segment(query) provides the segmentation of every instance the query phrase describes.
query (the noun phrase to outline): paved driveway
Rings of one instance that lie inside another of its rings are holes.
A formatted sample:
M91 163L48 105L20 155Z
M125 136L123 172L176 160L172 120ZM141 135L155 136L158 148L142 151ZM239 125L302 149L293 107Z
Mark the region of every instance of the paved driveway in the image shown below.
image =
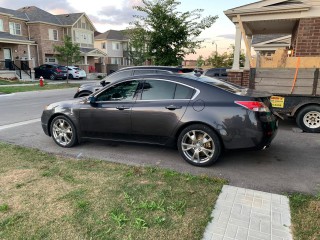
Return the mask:
M40 116L43 106L48 102L56 99L67 99L73 96L74 90L52 90L49 97L43 93L31 94L27 93L4 97L0 97L0 112L6 114L0 116L0 141L3 141L34 148L58 154L81 158L87 157L134 165L158 166L194 174L203 174L227 178L231 185L258 190L279 193L295 191L314 194L320 191L320 134L301 133L297 130L293 121L287 121L281 122L278 134L270 148L263 151L227 151L215 165L205 168L194 167L185 162L179 155L177 150L155 146L131 144L112 144L104 142L86 142L73 148L65 149L57 146L52 139L46 136L42 131L40 124L37 120ZM19 122L19 118L22 121L34 119L37 121L22 125L18 124L5 129L9 122ZM4 103L10 104L10 110ZM19 106L22 100L23 108ZM22 114L20 109L25 109ZM11 119L3 119L4 116ZM19 108L19 112L14 110Z

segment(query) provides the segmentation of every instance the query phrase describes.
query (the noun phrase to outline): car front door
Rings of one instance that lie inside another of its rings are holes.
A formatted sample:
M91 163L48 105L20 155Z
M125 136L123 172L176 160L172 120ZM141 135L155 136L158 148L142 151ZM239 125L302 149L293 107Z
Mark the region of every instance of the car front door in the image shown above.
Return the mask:
M129 140L131 133L131 111L136 99L136 91L139 85L139 81L135 80L130 80L119 83L109 87L95 96L95 103L84 103L83 107L80 109L79 118L81 135L85 138L98 138L114 140Z
M150 80L146 79L144 83L142 92L138 98L132 110L131 118L132 120L132 133L134 138L138 141L163 144L167 142L179 122L184 114L192 96L195 90L193 88L174 82L163 80Z

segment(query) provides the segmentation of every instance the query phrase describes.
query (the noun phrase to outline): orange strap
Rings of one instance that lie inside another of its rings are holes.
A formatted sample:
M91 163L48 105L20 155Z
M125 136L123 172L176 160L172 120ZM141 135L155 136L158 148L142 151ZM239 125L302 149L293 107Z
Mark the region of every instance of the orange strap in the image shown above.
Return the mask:
M297 61L295 74L291 90L291 95L293 93L295 86L297 78L300 65L300 57L298 57Z

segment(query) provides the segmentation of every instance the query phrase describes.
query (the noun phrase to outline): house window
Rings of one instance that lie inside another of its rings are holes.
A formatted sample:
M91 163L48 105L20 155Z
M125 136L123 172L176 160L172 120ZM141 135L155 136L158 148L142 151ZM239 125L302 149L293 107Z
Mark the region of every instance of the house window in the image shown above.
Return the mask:
M106 43L104 41L101 45L102 50L103 49L106 49Z
M58 40L58 30L54 29L49 29L49 40L59 41Z
M10 30L10 34L15 35L21 35L21 24L12 22L10 22L9 25Z
M117 64L121 65L121 58L111 58L111 64Z
M45 58L45 63L57 63L57 59L52 57L49 57Z
M3 21L4 20L0 19L0 31L3 31Z
M112 49L115 50L120 50L120 42L112 42Z

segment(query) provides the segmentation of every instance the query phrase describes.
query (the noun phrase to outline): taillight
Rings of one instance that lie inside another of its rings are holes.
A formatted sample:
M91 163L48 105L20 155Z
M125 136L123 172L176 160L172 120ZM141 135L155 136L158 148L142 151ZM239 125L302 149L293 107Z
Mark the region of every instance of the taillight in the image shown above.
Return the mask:
M235 103L252 111L257 112L270 112L270 110L263 102L255 101L235 101Z
M57 72L61 72L61 70L57 68L56 70Z
M183 73L180 69L178 72L179 74Z

